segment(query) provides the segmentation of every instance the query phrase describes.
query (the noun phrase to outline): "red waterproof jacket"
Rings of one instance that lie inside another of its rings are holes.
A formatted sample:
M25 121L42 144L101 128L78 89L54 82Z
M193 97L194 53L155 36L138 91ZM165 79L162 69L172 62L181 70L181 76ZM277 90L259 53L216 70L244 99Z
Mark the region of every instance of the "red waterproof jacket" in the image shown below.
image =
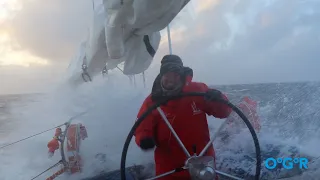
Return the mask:
M193 154L193 145L196 145L197 154L199 154L201 151L210 140L209 128L207 121L206 114L211 115L217 118L224 118L228 117L232 110L227 106L221 103L205 101L203 97L185 97L180 99L169 101L166 105L161 107L170 123L191 155ZM138 146L139 146L141 139L148 137L153 137L156 142L156 148L154 154L156 169L156 175L165 173L179 167L182 167L187 159L186 155L165 123L157 110L154 110L140 125L136 130L135 135L135 140ZM186 76L186 82L181 92L205 92L209 90L208 86L205 83L191 82L192 76ZM161 180L186 179L190 179L188 171L177 173L161 178ZM154 103L150 94L143 103L137 117L139 117ZM206 155L215 156L214 150L212 145L209 149ZM224 94L224 97L227 101L227 98Z

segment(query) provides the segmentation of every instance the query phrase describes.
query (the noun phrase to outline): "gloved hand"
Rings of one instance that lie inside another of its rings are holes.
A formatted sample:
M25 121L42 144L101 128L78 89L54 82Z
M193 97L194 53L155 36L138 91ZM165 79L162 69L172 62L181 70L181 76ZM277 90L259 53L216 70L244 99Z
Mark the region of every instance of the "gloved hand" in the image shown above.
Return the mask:
M140 141L140 145L141 149L145 150L149 150L154 148L155 146L155 140L154 142L153 138L145 138Z
M221 92L218 90L214 89L210 89L207 91L207 95L205 96L205 100L212 101L210 100L217 99L221 99L223 97Z

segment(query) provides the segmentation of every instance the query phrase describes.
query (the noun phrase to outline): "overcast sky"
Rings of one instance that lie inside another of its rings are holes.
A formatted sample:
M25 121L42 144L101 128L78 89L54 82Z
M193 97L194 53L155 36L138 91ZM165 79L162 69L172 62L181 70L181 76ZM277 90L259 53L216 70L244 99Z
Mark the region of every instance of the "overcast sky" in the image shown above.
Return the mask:
M188 13L183 13L175 19L172 25L172 32L173 52L183 58L186 65L191 66L195 72L195 79L211 84L263 83L268 82L307 81L320 80L320 18L320 2L315 0L286 0L282 1L266 0L193 0L189 7L185 9ZM0 94L13 93L42 92L51 88L50 84L57 83L71 59L75 54L80 42L85 39L92 14L92 4L89 0L1 0L0 5ZM164 38L163 42L154 61L158 61L167 51L167 45Z

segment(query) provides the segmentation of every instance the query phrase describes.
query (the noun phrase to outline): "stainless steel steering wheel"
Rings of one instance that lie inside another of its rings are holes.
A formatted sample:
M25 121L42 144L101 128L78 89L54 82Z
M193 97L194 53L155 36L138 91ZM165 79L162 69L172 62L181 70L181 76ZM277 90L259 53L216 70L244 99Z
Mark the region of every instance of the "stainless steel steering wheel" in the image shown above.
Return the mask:
M213 180L217 174L223 176L233 179L242 180L242 179L237 177L220 171L215 168L215 159L210 156L204 156L205 153L211 145L215 139L217 135L224 125L220 126L219 130L211 137L211 139L204 148L199 155L191 155L185 147L180 139L172 127L170 123L164 113L161 109L160 106L168 102L168 101L188 96L211 96L206 93L190 92L192 93L185 93L173 96L168 97L156 103L147 110L136 122L132 128L127 138L123 148L121 160L121 165L120 169L121 173L121 180L126 180L125 165L126 161L126 157L129 145L136 129L140 124L153 110L157 109L165 123L171 131L177 141L180 145L187 157L186 161L184 166L151 178L146 180L151 180L160 178L181 171L188 170L192 178L196 179L205 180ZM260 180L261 164L261 154L259 142L256 134L253 127L249 121L241 111L235 106L229 102L225 100L221 99L214 99L210 98L214 101L217 101L226 104L236 112L246 124L253 138L254 143L255 147L257 163L256 161L256 169L255 180Z

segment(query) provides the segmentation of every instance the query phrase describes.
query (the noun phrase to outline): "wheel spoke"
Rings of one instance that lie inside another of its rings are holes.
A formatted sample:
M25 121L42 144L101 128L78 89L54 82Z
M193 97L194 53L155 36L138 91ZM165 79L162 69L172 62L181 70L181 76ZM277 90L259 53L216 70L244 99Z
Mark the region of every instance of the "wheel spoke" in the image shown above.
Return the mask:
M176 133L168 120L164 113L160 107L157 107L157 109L160 114L162 118L165 122L170 130L173 134L176 139L183 150L189 159L191 156L186 148Z
M185 93L170 97L161 101L157 102L146 110L146 112L139 117L130 131L125 142L122 152L120 169L121 173L121 179L125 180L126 178L125 166L127 153L130 142L135 133L135 131L142 121L156 109L158 110L162 118L185 153L188 158L185 163L185 167L176 169L157 176L146 180L151 180L160 178L184 170L188 169L190 174L196 177L214 177L217 175L225 176L233 179L240 180L244 180L232 175L215 170L215 161L214 157L210 156L203 156L212 143L216 138L221 129L226 125L226 121L221 125L218 130L212 137L210 141L201 152L199 156L195 155L191 156L186 148L174 130L164 113L161 109L160 106L170 100L176 99L187 96L206 96L208 93L189 92L191 93ZM259 142L256 134L250 122L242 112L235 106L226 100L220 99L213 99L223 103L233 109L241 118L245 123L249 129L254 141L256 153L256 160L257 158L256 167L256 173L254 177L255 180L260 180L261 162L261 152ZM206 163L208 166L203 167L203 163Z
M153 180L167 176L176 172L181 172L179 171L184 170L187 168L182 167L184 168L180 168L172 170L167 172L154 177L146 179L147 180Z
M207 150L211 145L218 135L221 130L226 126L227 122L227 120L225 120L222 125L220 125L219 129L218 129L210 139L211 139L207 144L204 149L203 149L199 155L199 156L203 156Z

